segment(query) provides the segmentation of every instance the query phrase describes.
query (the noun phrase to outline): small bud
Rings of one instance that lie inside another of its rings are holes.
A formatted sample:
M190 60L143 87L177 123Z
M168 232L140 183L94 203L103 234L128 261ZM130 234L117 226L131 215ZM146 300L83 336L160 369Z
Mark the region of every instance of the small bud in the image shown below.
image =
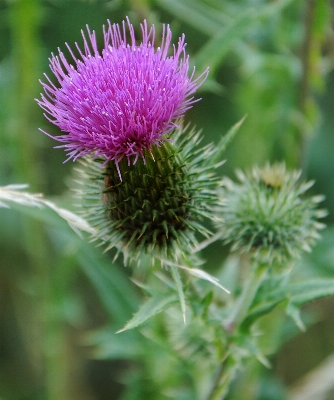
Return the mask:
M228 178L224 179L221 193L224 199L223 212L224 224L219 228L222 230L225 243L232 243L232 250L239 250L246 252L266 263L282 263L286 261L296 259L302 251L310 251L311 247L319 236L318 230L325 226L316 220L325 216L324 210L317 210L317 205L323 198L319 196L304 198L304 193L314 182L298 183L300 171L287 172L284 164L277 164L271 165L267 164L264 168L255 168L249 173L237 172L240 183L236 183Z

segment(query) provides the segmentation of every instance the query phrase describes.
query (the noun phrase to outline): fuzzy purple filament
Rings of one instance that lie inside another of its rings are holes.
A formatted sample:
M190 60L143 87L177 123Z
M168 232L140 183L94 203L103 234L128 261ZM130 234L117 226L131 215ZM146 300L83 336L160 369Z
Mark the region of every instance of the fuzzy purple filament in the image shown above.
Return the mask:
M79 157L92 153L94 157L101 157L107 162L113 159L117 167L122 157L127 157L129 163L135 164L140 156L144 159L143 150L150 150L153 145L161 145L165 140L169 140L168 135L177 125L178 121L196 100L192 96L207 77L208 69L194 80L194 71L189 75L189 62L185 50L184 34L178 41L177 47L173 46L173 55L168 55L171 44L172 34L169 26L163 26L161 45L155 49L155 26L149 29L146 21L141 24L142 42L137 45L133 26L127 17L127 22L123 21L122 25L108 23L108 28L103 27L104 39L104 49L99 53L95 32L91 32L87 25L88 41L83 31L84 53L76 43L80 58L76 57L70 47L66 45L74 61L74 66L69 63L62 52L58 49L59 55L52 54L49 67L57 79L60 87L53 84L46 74L47 83L41 82L45 93L37 102L46 112L45 117L67 134L51 137L64 144L56 147L65 148L69 159L75 160Z

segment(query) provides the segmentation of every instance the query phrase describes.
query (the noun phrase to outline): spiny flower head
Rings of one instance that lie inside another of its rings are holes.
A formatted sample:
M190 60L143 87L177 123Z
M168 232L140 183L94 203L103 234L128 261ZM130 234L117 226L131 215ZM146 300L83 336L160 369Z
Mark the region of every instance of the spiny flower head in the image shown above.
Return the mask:
M235 183L230 178L225 178L222 185L222 196L224 200L223 215L224 222L220 227L223 233L225 242L233 244L232 249L247 252L258 259L267 263L275 262L280 264L285 261L292 260L299 256L302 251L310 251L311 247L319 236L318 230L325 226L316 220L327 215L326 211L317 209L317 205L323 198L322 196L304 197L304 193L312 186L313 182L299 183L301 171L287 172L284 164L277 164L271 165L267 164L264 168L255 168L247 174L237 170L237 174L240 183Z
M152 147L152 154L146 154L146 164L140 159L135 166L129 166L124 159L119 162L119 168L122 175L121 182L113 163L109 161L102 169L98 160L94 160L90 157L82 158L77 181L80 185L78 193L80 200L79 206L85 218L95 230L93 238L102 241L109 248L115 248L124 255L125 263L134 262L141 263L143 256L149 255L153 264L155 259L179 262L187 255L191 255L197 242L196 233L208 236L209 232L201 223L202 219L215 220L213 210L220 204L216 191L218 180L214 173L216 165L207 161L214 158L216 149L211 145L199 149L195 148L200 136L193 132L183 132L181 128L175 131L175 141Z
M145 20L141 26L141 43L137 44L134 28L127 17L127 22L123 21L122 25L108 23L107 29L103 26L104 46L102 51L98 50L96 35L87 26L88 40L83 32L84 52L75 44L80 56L77 58L71 48L66 44L75 64L69 62L61 51L50 58L50 69L58 81L57 87L46 74L47 83L41 82L45 92L37 102L45 111L46 118L61 129L65 134L53 138L64 144L60 145L68 154L68 159L76 159L91 153L106 163L113 161L117 167L122 159L126 158L128 164L135 164L139 157L145 159L146 149L149 153L153 147L169 140L168 134L177 126L177 122L195 101L193 95L206 78L208 70L194 80L194 71L189 75L189 64L185 49L185 36L180 37L177 46L173 46L173 53L169 55L172 37L170 27L163 26L161 44L155 49L156 34L154 25L149 28Z

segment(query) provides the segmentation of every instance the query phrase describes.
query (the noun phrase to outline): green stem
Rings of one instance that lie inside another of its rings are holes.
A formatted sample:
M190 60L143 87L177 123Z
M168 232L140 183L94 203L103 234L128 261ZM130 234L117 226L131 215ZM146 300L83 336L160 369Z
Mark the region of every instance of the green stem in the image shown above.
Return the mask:
M233 310L230 316L225 324L226 329L230 332L235 332L239 327L247 315L247 314L257 292L263 280L267 270L267 265L261 264L253 263L248 279L244 286L241 294L237 301Z
M240 296L237 300L234 308L228 320L224 324L226 329L231 335L238 331L250 308L256 294L265 276L267 269L267 265L261 264L253 263L248 279L248 280L244 286ZM230 384L235 377L236 374L242 360L242 356L236 357L237 352L233 351L231 348L233 344L232 341L233 336L231 336L229 349L227 358L220 367L217 376L217 378L209 395L208 400L223 400L228 393Z
M218 373L216 381L209 395L207 400L222 400L225 398L229 391L230 382L234 379L237 372L239 366L239 362L230 354L225 361L220 367Z

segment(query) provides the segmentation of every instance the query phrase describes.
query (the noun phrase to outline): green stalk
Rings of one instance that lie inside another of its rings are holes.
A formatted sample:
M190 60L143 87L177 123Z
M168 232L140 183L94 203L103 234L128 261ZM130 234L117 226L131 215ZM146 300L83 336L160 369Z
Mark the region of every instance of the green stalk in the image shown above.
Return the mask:
M233 310L227 321L224 324L228 331L232 332L236 332L239 327L247 315L247 314L257 292L263 280L267 270L267 265L261 264L253 263L250 271L248 277L248 279L244 286L241 294L237 301Z
M250 271L248 280L244 286L241 295L237 300L229 318L224 324L225 328L231 335L229 348L227 357L221 365L217 374L217 378L209 395L207 400L224 400L229 391L229 388L231 383L235 377L243 358L241 354L235 349L233 349L233 334L237 333L242 323L246 317L256 294L265 276L267 269L267 265L261 264L253 263Z
M219 369L217 378L215 383L207 399L208 400L224 400L229 391L230 384L235 377L240 364L234 357L230 354L225 361L221 365Z

